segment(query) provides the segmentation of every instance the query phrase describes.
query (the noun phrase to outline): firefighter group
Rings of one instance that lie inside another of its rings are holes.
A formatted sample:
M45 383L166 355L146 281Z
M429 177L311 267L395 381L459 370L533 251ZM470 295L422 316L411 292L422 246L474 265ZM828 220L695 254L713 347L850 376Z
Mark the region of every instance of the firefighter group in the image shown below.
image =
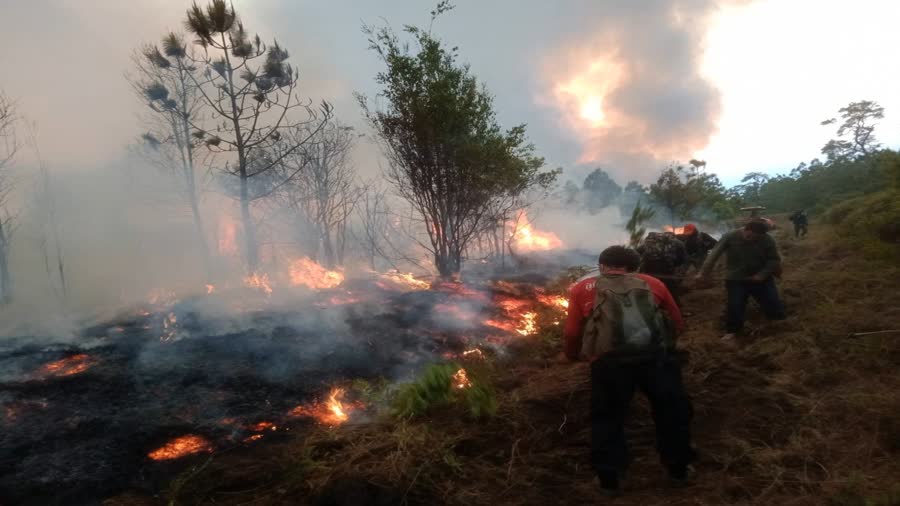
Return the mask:
M656 429L656 448L672 486L689 486L693 461L698 457L691 442L692 403L682 381L682 368L687 354L677 347L677 338L684 328L681 297L686 287L710 287L714 268L724 255L724 274L715 274L725 285L723 342L732 343L742 332L748 299L753 297L769 320L785 319L785 310L775 282L781 275L781 261L774 238L770 234L772 222L754 217L737 229L724 234L717 240L690 223L672 232L651 232L636 249L614 245L601 252L598 262L599 271L580 280L571 288L564 334L564 353L568 360L590 361L591 389L591 462L604 495L619 496L629 461L624 425L630 402L636 390L640 390L648 399ZM798 236L806 233L806 214L800 211L791 216Z

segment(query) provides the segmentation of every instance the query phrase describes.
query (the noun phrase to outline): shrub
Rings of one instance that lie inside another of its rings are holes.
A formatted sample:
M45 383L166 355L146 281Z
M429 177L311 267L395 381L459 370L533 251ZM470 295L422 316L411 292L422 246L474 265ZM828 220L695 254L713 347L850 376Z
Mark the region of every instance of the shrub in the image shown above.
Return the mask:
M463 406L474 419L493 416L498 408L495 394L491 388L480 380L468 377L469 385L461 389L455 386L458 381L455 375L463 369L457 364L434 364L427 368L418 380L402 386L397 393L393 403L394 415L404 418L422 416L436 408L455 404Z

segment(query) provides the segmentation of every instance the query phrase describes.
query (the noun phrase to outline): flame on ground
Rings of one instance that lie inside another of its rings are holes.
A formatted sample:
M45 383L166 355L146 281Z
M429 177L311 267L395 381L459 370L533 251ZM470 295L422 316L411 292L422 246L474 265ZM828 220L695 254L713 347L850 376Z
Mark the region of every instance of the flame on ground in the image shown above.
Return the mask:
M37 375L43 377L49 376L58 377L69 376L81 373L85 371L94 365L94 360L88 355L83 353L70 356L44 365L38 370Z
M515 252L521 252L544 251L556 249L562 246L562 241L553 232L544 232L537 230L529 220L525 211L521 211L516 220L508 222L507 226L511 229L510 238L514 246Z
M349 413L355 407L348 405L344 405L342 400L345 393L344 388L334 388L331 391L327 400L323 403L316 403L309 405L298 406L289 412L289 416L314 418L320 423L333 426L342 424L349 419Z
M567 298L563 296L557 295L548 295L538 294L537 297L541 303L552 307L556 307L560 309L568 309L569 303Z
M663 227L663 231L673 233L676 235L683 235L685 232L684 227L673 227L669 225L667 225Z
M211 284L205 284L206 290L207 295L215 293L215 285Z
M312 289L325 289L334 288L342 284L344 280L344 276L342 272L328 270L309 258L304 257L293 261L289 268L290 281L293 286L305 286Z
M276 431L278 427L274 423L266 421L251 425L248 429L255 432L262 432L267 430Z
M468 378L465 369L461 368L452 376L453 382L453 387L457 389L463 389L468 388L472 386L472 384Z
M245 278L244 281L245 286L262 291L269 297L273 292L269 279L268 274L264 273L254 273Z
M478 348L473 349L464 351L461 355L465 358L473 359L477 359L484 360L485 356L482 350Z
M394 287L411 291L422 290L428 290L432 285L428 282L417 279L410 273L402 273L396 270L392 270L379 275L380 281L376 284L385 290Z
M168 442L163 446L149 453L148 457L153 460L169 460L181 458L186 456L203 452L209 453L213 451L212 445L205 439L196 435L186 435L174 439Z

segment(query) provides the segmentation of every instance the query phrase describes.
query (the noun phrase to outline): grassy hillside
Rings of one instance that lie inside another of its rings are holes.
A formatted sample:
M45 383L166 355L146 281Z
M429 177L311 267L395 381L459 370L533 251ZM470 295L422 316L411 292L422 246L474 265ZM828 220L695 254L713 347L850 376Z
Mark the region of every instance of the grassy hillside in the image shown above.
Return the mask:
M784 226L778 237L786 264L782 287L791 317L784 322L768 323L752 309L747 335L731 346L717 340L725 292L720 288L692 292L684 298L690 328L681 341L691 356L684 375L695 405L694 441L701 454L694 486L680 490L668 490L653 448L653 428L646 404L638 395L628 427L634 461L626 483L626 496L610 502L623 505L669 504L674 505L763 504L816 505L900 505L900 333L853 335L859 333L900 329L900 306L894 298L900 282L900 267L865 257L841 231L813 223L811 236L799 242L787 237ZM218 456L172 483L166 499L120 497L107 504L395 504L524 505L604 503L588 463L588 373L586 365L557 363L559 328L550 324L540 336L524 342L509 356L466 365L473 377L492 385L499 405L495 417L474 421L465 408L451 405L410 421L385 418L365 424L320 430L307 439L243 449ZM839 224L854 218L852 210Z

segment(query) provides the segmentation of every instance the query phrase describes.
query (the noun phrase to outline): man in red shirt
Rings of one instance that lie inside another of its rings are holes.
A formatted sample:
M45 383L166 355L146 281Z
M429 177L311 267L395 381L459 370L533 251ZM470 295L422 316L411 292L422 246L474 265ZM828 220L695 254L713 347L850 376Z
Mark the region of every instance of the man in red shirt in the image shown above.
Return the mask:
M684 329L681 314L671 294L662 282L646 274L635 274L641 259L636 251L622 246L613 246L603 251L599 258L599 276L581 281L571 289L564 341L564 352L570 360L591 359L592 396L591 403L592 445L591 459L605 495L620 494L620 480L628 464L627 444L624 431L624 421L635 389L640 388L650 402L656 429L656 448L674 484L687 484L687 467L696 458L690 442L691 403L682 383L680 357L675 348L675 337Z

